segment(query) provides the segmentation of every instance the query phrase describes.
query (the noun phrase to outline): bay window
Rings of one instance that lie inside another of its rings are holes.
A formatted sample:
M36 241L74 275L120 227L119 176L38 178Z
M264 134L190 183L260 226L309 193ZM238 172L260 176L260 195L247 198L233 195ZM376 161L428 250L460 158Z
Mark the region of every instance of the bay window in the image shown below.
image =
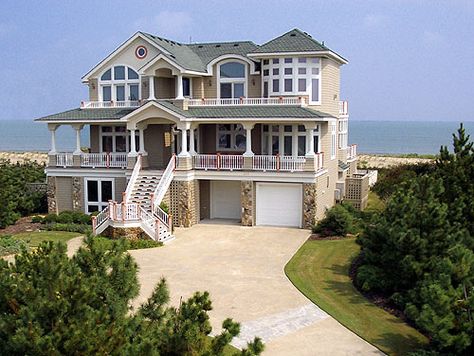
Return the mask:
M99 101L138 101L140 98L140 82L138 73L132 68L122 65L118 65L106 70L99 78Z

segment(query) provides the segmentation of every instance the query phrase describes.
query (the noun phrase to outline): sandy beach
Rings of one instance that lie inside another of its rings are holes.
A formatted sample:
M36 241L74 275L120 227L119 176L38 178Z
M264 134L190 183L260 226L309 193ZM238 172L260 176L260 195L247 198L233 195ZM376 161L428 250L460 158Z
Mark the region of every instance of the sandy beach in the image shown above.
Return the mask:
M360 154L358 157L360 165L371 168L385 168L397 165L406 164L413 164L430 162L433 159L419 158L412 158L374 155ZM42 164L46 164L48 159L48 154L44 152L0 152L0 160L4 159L9 160L13 163L22 162L27 160L36 162Z

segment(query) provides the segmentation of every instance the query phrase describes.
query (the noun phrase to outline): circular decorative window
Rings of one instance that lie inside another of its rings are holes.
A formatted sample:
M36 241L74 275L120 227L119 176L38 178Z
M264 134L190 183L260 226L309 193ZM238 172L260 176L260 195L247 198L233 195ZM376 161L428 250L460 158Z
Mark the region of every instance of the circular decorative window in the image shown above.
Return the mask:
M144 59L147 55L147 50L145 46L138 46L135 51L135 54L138 59Z

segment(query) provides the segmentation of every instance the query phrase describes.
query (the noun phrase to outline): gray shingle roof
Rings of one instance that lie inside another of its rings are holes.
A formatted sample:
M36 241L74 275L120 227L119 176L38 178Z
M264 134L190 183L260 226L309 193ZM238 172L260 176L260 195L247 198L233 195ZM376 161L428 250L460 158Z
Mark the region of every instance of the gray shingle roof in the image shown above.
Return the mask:
M318 51L326 51L331 50L314 39L307 33L295 28L292 30L263 44L253 51L253 53L262 53L285 52L295 52Z
M46 116L35 120L36 121L50 121L71 120L75 120L79 121L84 120L110 120L119 119L125 116L131 112L136 109L128 108L111 108L89 109L84 109L78 108Z

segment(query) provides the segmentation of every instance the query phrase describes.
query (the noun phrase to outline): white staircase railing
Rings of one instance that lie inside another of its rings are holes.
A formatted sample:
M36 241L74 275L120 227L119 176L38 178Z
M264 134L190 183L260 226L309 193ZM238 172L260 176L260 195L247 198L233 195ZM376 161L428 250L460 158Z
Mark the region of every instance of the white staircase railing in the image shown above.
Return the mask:
M97 215L92 217L92 224L93 232L95 235L99 234L105 230L109 225L110 221L110 208L109 210L110 202L108 206L102 211Z
M134 168L126 189L124 196L124 202L128 202L130 199L132 194L133 188L139 175L142 165L142 156L138 154L137 159Z
M174 176L174 172L176 165L176 157L177 156L173 155L170 160L157 186L152 196L152 207L158 208L166 193L172 181Z

